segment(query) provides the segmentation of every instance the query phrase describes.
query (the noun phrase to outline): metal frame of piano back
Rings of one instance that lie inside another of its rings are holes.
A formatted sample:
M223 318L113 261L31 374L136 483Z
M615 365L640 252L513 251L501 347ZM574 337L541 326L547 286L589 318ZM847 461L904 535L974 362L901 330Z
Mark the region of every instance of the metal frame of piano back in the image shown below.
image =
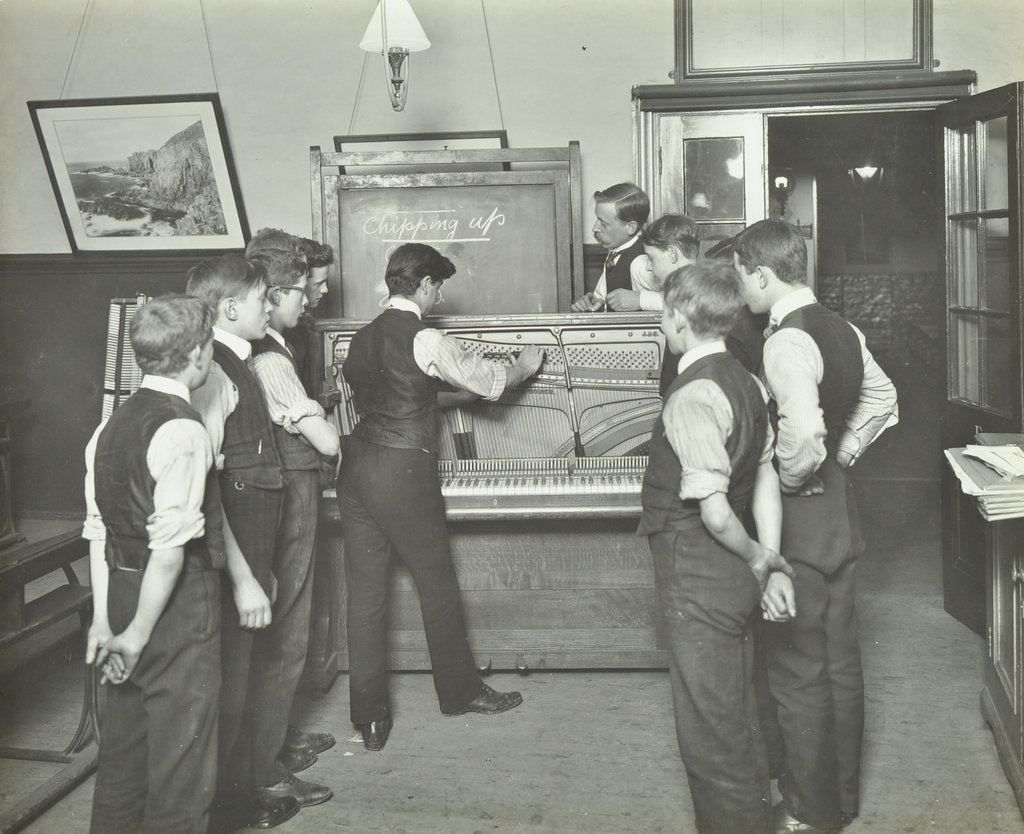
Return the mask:
M545 363L535 378L492 403L483 401L442 413L439 469L451 532L453 558L463 592L471 643L481 667L518 668L656 667L666 665L658 630L653 574L645 542L634 535L640 508L640 487L651 429L661 407L657 384L664 345L656 313L611 313L432 318L430 324L458 338L465 348L493 361L511 363L523 347L536 344L545 350ZM315 324L322 398L343 437L358 421L341 369L352 335L366 322L326 319ZM396 570L391 593L391 668L429 668L414 589L404 570ZM327 490L321 505L320 545L336 563L343 555L334 490ZM347 668L343 615L334 626L338 669ZM344 610L342 582L336 582L340 598L333 607Z

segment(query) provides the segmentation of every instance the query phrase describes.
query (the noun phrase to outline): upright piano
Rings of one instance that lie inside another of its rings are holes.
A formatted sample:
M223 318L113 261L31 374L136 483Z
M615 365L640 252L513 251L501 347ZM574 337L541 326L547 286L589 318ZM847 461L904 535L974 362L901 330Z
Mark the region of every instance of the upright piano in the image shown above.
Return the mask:
M666 666L647 542L634 536L640 509L640 488L652 426L662 406L657 387L664 345L657 316L649 313L604 313L432 318L427 323L458 339L463 348L491 361L510 364L524 347L535 344L546 352L540 372L520 388L508 390L501 398L443 411L440 420L440 476L471 644L480 668L642 668ZM327 319L316 324L322 397L342 436L349 434L359 419L341 369L354 334L365 322ZM390 665L397 670L430 668L418 604L409 574L396 566L390 593ZM343 543L334 489L327 489L321 504L320 563L333 563L334 663L336 670L348 668L344 624Z

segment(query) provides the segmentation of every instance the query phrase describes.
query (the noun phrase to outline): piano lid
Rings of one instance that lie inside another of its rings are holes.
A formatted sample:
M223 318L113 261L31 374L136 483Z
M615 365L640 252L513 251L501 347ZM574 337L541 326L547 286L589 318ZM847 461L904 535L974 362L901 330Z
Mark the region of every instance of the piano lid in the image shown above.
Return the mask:
M658 385L664 343L656 313L593 313L474 317L427 317L426 323L458 339L463 347L489 360L510 364L524 347L535 344L545 350L545 361L539 373L521 387L509 390L496 403L480 400L468 406L443 411L440 429L441 458L454 461L479 460L507 461L516 459L645 456L652 428L661 406ZM322 337L326 395L338 403L333 413L341 434L350 434L357 421L350 390L341 373L352 336L366 321L326 320L315 323Z

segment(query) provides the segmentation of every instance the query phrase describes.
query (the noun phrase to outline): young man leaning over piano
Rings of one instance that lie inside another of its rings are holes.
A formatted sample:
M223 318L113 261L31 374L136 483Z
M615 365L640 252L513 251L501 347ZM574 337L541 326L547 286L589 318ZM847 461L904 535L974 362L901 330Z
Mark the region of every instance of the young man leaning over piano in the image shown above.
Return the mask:
M388 261L385 280L389 293L386 310L354 336L342 370L361 420L344 442L337 494L344 535L348 603L347 616L351 720L361 732L367 749L382 750L392 726L387 673L387 592L390 557L393 553L412 573L421 605L434 680L442 714L453 715L468 713L497 714L518 706L523 701L519 692L496 692L481 681L467 639L460 593L451 557L438 469L437 403L444 382L461 390L445 398L453 404L478 397L496 401L505 390L519 385L539 371L545 355L539 347L526 347L511 366L490 362L462 349L457 340L425 326L421 317L442 301L441 284L456 272L452 262L428 245L409 242L397 248Z

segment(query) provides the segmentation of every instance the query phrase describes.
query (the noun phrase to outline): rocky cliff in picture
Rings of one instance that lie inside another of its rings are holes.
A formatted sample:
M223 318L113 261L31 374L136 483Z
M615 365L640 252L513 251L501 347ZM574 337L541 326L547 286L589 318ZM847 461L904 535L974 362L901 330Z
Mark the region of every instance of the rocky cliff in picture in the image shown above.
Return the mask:
M86 234L91 237L132 236L195 236L224 235L227 230L202 121L197 121L173 133L157 149L141 149L130 152L122 160L68 162L67 168Z

